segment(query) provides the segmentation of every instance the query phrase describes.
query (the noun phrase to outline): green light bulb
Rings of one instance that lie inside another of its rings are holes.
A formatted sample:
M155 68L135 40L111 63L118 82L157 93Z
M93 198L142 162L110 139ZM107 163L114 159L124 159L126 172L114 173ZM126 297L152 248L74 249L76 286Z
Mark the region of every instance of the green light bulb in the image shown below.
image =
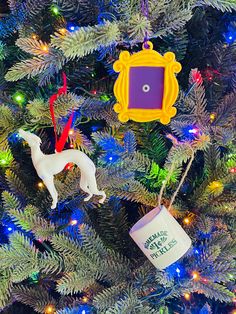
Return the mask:
M60 14L59 13L59 8L56 6L52 6L51 11L56 15Z
M100 96L100 99L105 102L108 101L109 101L110 97L108 96L110 95L104 94Z
M20 92L16 92L13 96L14 97L12 97L15 102L21 105L25 102L25 96L24 94Z

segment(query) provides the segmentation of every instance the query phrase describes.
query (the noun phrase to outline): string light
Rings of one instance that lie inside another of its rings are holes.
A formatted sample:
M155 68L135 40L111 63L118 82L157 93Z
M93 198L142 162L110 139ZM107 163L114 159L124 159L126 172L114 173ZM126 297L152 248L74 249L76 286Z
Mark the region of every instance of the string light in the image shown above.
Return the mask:
M190 128L188 132L191 134L197 134L199 130L196 128L192 128L191 130Z
M65 170L71 170L72 169L74 164L73 163L69 163L65 166Z
M194 82L194 83L201 84L203 80L202 79L201 73L200 72L196 70L192 70L191 75L192 73L192 78Z
M195 281L199 280L200 276L198 272L197 271L193 271L192 273L192 277Z
M94 96L95 94L96 96L97 92L96 90L92 90L91 92Z
M232 173L236 173L236 167L232 167L234 168L230 168L229 172Z
M49 305L45 307L45 314L54 314L55 312L55 306L51 305Z
M38 39L38 35L34 34L31 35L32 39L37 40Z
M179 278L180 276L180 269L178 268L176 268L176 271L178 275Z
M19 91L15 93L12 97L14 101L20 105L22 105L25 101L25 96L21 91L20 93Z
M7 229L9 232L13 230L12 227L8 227Z
M184 297L188 302L190 300L191 296L189 293L185 293L184 296Z
M211 113L210 115L210 119L211 123L215 120L216 116L216 114L215 113Z
M69 135L73 135L74 134L74 130L72 129L69 130Z
M8 149L4 151L0 151L0 166L2 167L6 167L10 166L10 165L13 160L13 156L10 150Z
M109 101L110 97L106 94L104 94L100 96L100 99L105 102Z
M190 225L190 219L187 217L183 219L184 224L188 225L189 223Z
M67 29L69 32L73 32L79 29L79 27L72 23L68 23L67 25Z
M208 283L208 279L207 278L203 278L202 280L204 283Z
M215 180L216 181L212 181L208 186L209 191L213 194L217 194L218 195L222 193L224 188L224 186L222 182Z
M42 49L44 52L48 52L49 50L49 49L47 45L43 45L42 48Z
M68 29L62 28L58 30L60 31L59 32L64 35L66 34L67 30Z
M56 5L52 5L54 6L51 6L51 12L55 15L59 15L60 11L59 13L59 9Z
M75 219L74 219L70 221L70 225L73 226L77 225L78 221Z
M39 182L38 185L39 188L43 188L44 185L43 182Z
M87 296L83 296L82 301L83 303L87 303L89 300Z
M71 143L70 146L70 148L74 148L74 144Z

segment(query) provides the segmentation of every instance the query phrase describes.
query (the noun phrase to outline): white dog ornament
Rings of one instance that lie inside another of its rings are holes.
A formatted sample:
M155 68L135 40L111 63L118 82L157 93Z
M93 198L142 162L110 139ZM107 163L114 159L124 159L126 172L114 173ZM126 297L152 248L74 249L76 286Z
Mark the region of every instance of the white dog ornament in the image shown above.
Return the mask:
M81 173L80 184L80 188L85 192L89 194L83 201L88 201L94 195L101 195L102 197L99 201L99 203L104 203L106 196L105 191L99 191L97 187L96 177L95 176L96 168L92 160L84 153L78 150L73 149L65 150L59 153L44 155L40 148L41 140L38 136L27 131L20 129L19 134L29 145L31 149L31 156L33 164L37 172L38 176L42 179L50 194L53 200L51 208L53 209L56 208L58 200L58 194L56 189L54 185L54 176L63 170L67 163L73 163L77 165L80 169Z

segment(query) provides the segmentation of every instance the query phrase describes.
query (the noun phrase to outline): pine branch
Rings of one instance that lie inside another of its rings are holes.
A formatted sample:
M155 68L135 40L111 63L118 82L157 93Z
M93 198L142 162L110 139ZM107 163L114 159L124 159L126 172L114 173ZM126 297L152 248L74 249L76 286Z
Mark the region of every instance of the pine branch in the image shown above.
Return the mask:
M55 230L55 226L53 223L49 222L46 220L31 213L32 206L31 208L30 204L24 211L15 209L12 209L8 210L9 215L11 216L13 220L16 225L21 227L23 230L28 231L32 231L37 239L46 240L54 234Z
M83 115L94 120L100 120L104 119L109 125L113 126L117 125L118 126L120 124L117 118L117 114L114 112L113 108L114 104L113 101L104 102L100 100L92 98L86 97L86 98L84 102L81 106L80 112Z
M16 42L16 45L24 51L35 56L40 56L44 57L45 56L45 52L44 47L47 47L47 43L40 40L35 39L31 38L18 38ZM34 2L32 0L30 1Z
M229 290L224 286L220 284L216 283L208 282L205 284L198 281L199 282L194 282L193 286L196 292L200 293L204 293L207 298L218 300L222 302L231 302L232 298L234 297L234 293Z
M29 78L34 77L44 72L48 75L41 77L40 85L44 83L44 82L48 82L49 78L59 72L59 71L65 63L65 59L60 52L52 49L48 52L45 52L44 57L43 55L22 61L16 64L8 70L7 74L5 76L6 81L17 81L25 77ZM45 72L48 69L49 73Z
M78 293L76 292L81 292L85 289L90 287L92 285L98 280L102 279L104 275L99 271L94 269L93 270L88 268L86 269L81 269L74 272L69 273L64 276L59 280L58 279L57 290L58 292L64 295Z
M40 14L41 11L50 4L51 1L49 0L27 0L25 4L25 5L27 12L27 13L31 18Z
M129 19L125 30L128 34L130 41L134 43L141 42L142 42L144 37L146 36L150 38L152 34L152 27L150 22L148 18L139 13L137 13L132 15L131 16Z
M11 278L13 282L20 282L24 280L30 276L34 272L39 272L38 259L38 253L35 247L30 243L29 239L24 236L18 232L13 232L9 238L10 242L9 246L4 246L0 248L1 257L0 264L0 269L9 269L11 272Z
M0 310L1 310L6 306L7 306L10 301L12 294L12 287L11 276L10 272L6 270L7 271L1 271L0 274Z
M20 202L14 194L7 192L9 191L4 191L2 194L3 202L5 210L8 211L13 209L14 210L19 210L22 206Z
M19 286L15 286L12 292L14 297L17 301L21 302L34 308L34 310L40 313L45 313L45 307L48 305L56 305L56 301L51 297L47 291L47 290L42 287L28 287L24 285L17 285Z
M199 0L196 5L199 6L203 6L207 5L208 6L212 6L212 7L217 9L223 12L231 12L236 10L236 5L234 1L235 0Z
M9 169L7 169L5 173L7 183L10 190L12 192L19 195L23 195L26 199L28 195L28 194L27 190L25 186L21 181L17 175L12 171Z
M207 150L204 153L204 171L207 176L208 177L213 179L214 177L218 177L218 175L216 171L216 166L220 157L220 152L219 148L215 145L214 144L210 146L209 146Z
M99 311L104 311L108 309L113 306L114 306L115 303L122 295L124 287L125 289L127 284L123 283L122 284L116 285L110 288L105 289L101 292L96 295L94 299L94 305L97 307Z
M117 23L113 22L114 23L106 22L102 25L97 25L93 27L90 26L86 27L81 27L78 31L62 36L58 33L52 36L52 45L57 48L63 51L64 55L68 58L73 59L76 57L82 57L98 49L102 46L109 46L118 40L120 34Z

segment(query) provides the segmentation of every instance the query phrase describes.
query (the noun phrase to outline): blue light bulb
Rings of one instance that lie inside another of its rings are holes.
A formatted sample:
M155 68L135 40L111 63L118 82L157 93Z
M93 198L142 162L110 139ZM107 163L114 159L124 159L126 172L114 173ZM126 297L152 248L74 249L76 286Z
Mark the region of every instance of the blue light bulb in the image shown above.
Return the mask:
M11 229L13 228L9 227L7 229L9 232L13 230Z

